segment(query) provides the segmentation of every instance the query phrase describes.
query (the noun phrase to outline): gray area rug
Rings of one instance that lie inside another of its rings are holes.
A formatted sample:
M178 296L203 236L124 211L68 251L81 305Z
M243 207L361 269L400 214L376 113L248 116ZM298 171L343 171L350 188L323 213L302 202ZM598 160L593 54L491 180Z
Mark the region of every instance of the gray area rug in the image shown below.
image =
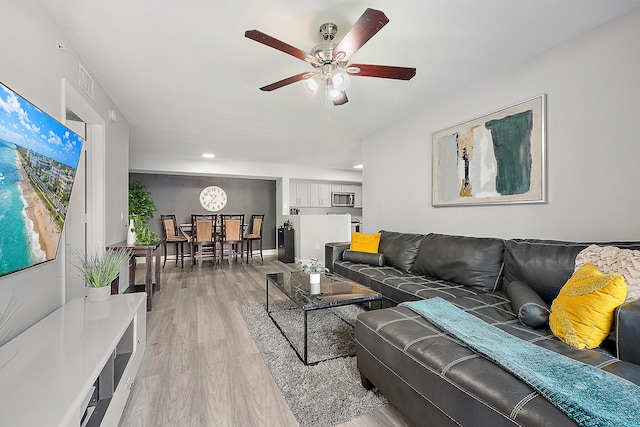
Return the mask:
M322 362L312 366L306 366L302 363L280 331L266 313L265 304L255 303L240 306L240 311L254 340L291 410L301 426L333 426L371 412L389 403L379 393L365 390L361 385L355 357L342 357ZM342 355L355 353L355 341L353 327L355 317L364 310L358 306L345 306L329 309L313 311L308 314L309 362ZM299 351L303 354L303 312L288 301L276 301L269 304L272 315Z

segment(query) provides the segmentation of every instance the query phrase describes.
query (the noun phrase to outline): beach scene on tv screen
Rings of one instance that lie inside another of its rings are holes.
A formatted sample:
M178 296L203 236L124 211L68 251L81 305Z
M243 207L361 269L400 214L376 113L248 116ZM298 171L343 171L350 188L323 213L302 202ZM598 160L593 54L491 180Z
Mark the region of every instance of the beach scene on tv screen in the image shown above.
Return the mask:
M82 138L7 87L0 83L0 276L8 274L55 258L62 232L83 142Z

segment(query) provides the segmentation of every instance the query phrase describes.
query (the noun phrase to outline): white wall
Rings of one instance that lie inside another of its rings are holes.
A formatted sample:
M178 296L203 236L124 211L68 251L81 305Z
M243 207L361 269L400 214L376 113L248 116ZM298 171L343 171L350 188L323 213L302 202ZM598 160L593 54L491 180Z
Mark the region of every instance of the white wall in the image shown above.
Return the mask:
M311 257L320 260L324 265L325 244L331 242L343 242L351 240L351 215L344 215L298 215L284 216L284 220L292 220L294 231L295 262L309 263Z
M79 57L64 37L62 32L52 20L43 5L36 0L0 0L0 9L2 13L2 24L0 28L0 38L3 42L2 53L0 57L0 81L58 120L64 122L63 103L63 78L80 92L78 85ZM4 311L13 295L20 307L0 333L9 332L8 338L16 335L59 307L63 303L65 295L65 274L75 274L64 270L64 262L61 258L62 248L56 260L0 279L0 314ZM118 122L112 123L107 119L109 109L117 109L103 90L96 84L94 100L86 99L91 106L106 122L106 157L105 166L108 175L103 179L106 190L107 209L104 230L106 243L110 244L124 239L126 234L125 223L120 221L120 210L127 214L128 146L128 124L120 113ZM68 48L63 51L58 49L58 42Z
M640 160L640 135L638 128L640 113L640 8L630 13L531 60L508 72L471 87L461 87L460 91L446 100L364 140L363 149L364 217L365 231L372 232L381 229L420 232L433 232L481 236L547 238L577 240L640 240L638 175ZM431 203L432 170L431 161L432 133L541 94L547 93L547 204L541 204L432 208Z

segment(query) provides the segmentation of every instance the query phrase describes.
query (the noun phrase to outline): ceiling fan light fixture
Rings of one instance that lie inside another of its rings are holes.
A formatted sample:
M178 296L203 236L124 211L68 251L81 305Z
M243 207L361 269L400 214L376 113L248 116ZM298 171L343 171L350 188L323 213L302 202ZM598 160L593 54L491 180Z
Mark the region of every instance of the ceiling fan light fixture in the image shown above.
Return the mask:
M330 77L326 79L326 90L327 98L330 100L334 100L339 99L342 95L342 91L335 86L334 83L333 79Z
M334 89L338 90L339 91L344 91L348 86L350 82L350 78L349 78L348 74L347 74L340 70L338 70L333 73L332 78Z
M314 79L314 75L311 76L303 80L303 84L307 92L311 94L311 95L315 95L319 86L318 82Z
M342 91L337 90L334 88L335 89L330 89L328 93L329 93L329 98L332 100L336 100L342 97Z

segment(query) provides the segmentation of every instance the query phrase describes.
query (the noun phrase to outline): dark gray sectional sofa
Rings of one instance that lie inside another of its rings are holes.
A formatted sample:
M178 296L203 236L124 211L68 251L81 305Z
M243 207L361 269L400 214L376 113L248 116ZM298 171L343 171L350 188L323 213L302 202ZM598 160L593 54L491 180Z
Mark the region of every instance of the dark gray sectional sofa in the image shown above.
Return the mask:
M491 362L463 346L408 308L395 306L400 302L441 297L481 319L515 336L569 357L600 368L640 385L640 299L617 309L613 332L600 348L589 350L576 350L559 341L547 328L535 329L521 324L506 291L511 282L525 282L549 305L572 274L576 255L591 243L585 243L516 239L509 240L435 234L418 234L381 231L379 252L383 256L366 258L373 263L348 261L342 259L350 243L330 243L325 246L325 265L333 272L369 287L383 294L386 308L367 312L359 316L356 325L357 364L365 387L376 387L416 426L559 426L576 425L571 419L526 384ZM610 242L606 244L634 250L640 249L640 242Z

